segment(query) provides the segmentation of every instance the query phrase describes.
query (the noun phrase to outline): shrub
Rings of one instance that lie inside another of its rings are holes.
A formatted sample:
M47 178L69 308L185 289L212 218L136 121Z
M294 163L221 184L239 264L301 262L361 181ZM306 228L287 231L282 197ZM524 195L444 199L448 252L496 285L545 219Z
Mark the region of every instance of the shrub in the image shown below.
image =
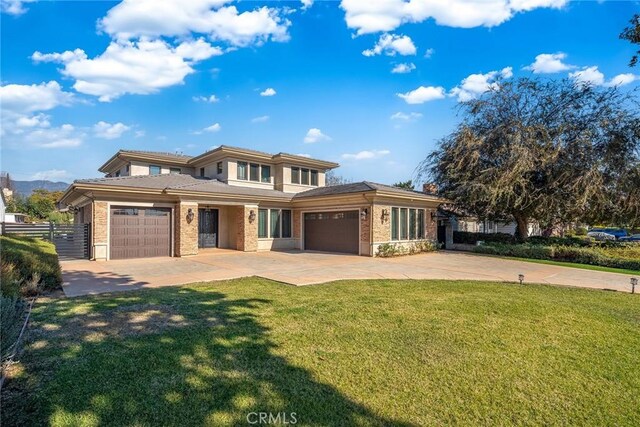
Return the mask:
M532 236L527 239L527 243L534 245L574 246L579 247L586 246L590 246L594 244L595 240L591 238L587 237L567 236L569 237L554 237Z
M2 285L2 293L6 295L16 295L16 279L21 286L30 282L39 275L43 289L48 290L58 289L62 282L61 271L54 245L49 242L43 240L24 237L0 236L2 273L3 283L5 274L9 279L14 280L12 285Z
M411 255L419 253L434 251L438 249L438 245L436 242L429 240L421 240L408 243L385 243L378 246L376 256L381 257L390 257L406 255Z
M488 244L474 247L474 252L494 255L547 260L553 260L632 270L640 270L640 247L628 246L619 246L614 248L598 247L582 247L558 245L554 246L548 246L537 244L515 244L511 245L488 243Z
M24 301L14 296L0 296L0 338L2 343L0 356L3 361L13 349L12 347L16 340L20 332L22 325L22 321L26 307Z
M453 243L471 244L475 245L479 241L498 243L510 243L515 242L515 237L509 234L505 233L480 233L460 231L453 231Z

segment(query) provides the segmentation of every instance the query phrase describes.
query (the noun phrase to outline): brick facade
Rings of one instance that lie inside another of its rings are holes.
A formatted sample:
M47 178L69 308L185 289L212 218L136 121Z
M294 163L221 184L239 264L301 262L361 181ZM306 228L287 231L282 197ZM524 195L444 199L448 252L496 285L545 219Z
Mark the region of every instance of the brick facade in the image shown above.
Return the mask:
M374 205L373 208L372 222L373 234L373 240L372 244L375 243L387 242L391 240L391 225L390 218L391 206L383 205ZM383 213L385 208L389 215L383 218Z
M93 258L97 260L106 260L108 257L107 251L108 247L108 216L109 214L108 203L103 201L94 201L91 211L92 215L92 233L93 245L92 250Z
M180 257L184 256L195 255L198 253L198 204L194 202L182 202L175 205L175 213L175 255ZM187 217L189 209L192 209L194 215L190 222Z
M431 209L426 209L425 214L425 223L426 221L425 229L425 238L432 240L437 240L437 222L434 218L435 218L437 209L435 208L429 208Z
M258 206L241 206L237 208L237 215L236 219L237 223L237 249L241 251L250 252L257 251L258 247ZM251 211L254 211L255 217L251 222L249 218Z

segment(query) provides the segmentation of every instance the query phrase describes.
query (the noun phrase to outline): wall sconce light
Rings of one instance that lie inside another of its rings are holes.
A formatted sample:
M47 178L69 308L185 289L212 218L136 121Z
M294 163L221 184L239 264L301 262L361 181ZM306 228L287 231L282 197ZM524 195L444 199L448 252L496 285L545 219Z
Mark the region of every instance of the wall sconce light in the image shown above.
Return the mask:
M256 218L256 214L254 210L251 210L248 218L250 223L252 223L254 222Z
M368 209L367 208L363 208L361 211L360 216L361 220L363 220L363 221L367 219L368 211Z
M430 216L432 221L435 221L437 216L437 215L436 211L431 211Z
M191 223L193 220L195 216L194 212L192 208L189 208L187 212L186 218L188 223Z
M389 220L389 215L390 217L389 210L390 209L384 208L382 211L382 213L381 218L383 223Z

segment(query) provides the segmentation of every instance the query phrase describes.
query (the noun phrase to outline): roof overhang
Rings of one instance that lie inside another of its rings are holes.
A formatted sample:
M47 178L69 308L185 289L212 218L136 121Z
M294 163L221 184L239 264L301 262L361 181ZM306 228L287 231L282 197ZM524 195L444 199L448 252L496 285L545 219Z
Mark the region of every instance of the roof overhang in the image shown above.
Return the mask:
M263 153L252 150L245 150L240 148L225 146L221 146L193 158L188 161L188 165L196 167L201 164L218 160L227 157L231 157L275 164L286 163L294 163L298 165L311 167L326 170L338 167L338 163L315 159L302 156L293 155L284 153L280 153L273 155L267 153Z
M191 158L186 156L184 159L174 158L169 158L165 156L151 153L144 153L132 152L120 150L102 165L98 170L103 173L108 173L113 170L116 165L120 162L125 163L131 161L156 162L164 165L181 166L188 166L188 163Z

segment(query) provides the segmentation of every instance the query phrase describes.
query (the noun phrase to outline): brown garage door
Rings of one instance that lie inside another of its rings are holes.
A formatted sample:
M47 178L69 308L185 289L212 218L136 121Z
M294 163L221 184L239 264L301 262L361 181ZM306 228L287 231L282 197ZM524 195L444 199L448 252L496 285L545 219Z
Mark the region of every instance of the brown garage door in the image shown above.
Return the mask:
M169 256L170 252L170 209L123 207L112 207L111 212L110 239L110 259L117 259L140 258L146 257Z
M311 250L359 254L359 211L342 211L340 212L328 212L306 213L304 217L304 232L305 250Z

